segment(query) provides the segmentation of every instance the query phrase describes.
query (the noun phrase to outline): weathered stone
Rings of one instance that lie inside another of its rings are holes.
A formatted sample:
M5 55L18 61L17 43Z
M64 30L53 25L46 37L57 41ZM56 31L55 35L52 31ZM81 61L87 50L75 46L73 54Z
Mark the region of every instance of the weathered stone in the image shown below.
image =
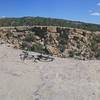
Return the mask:
M32 43L32 42L36 44L37 43L41 44L42 45L48 47L46 48L48 52L59 57L74 57L74 58L86 60L87 59L94 59L96 54L97 54L96 52L100 50L100 48L99 50L100 46L98 42L96 45L94 38L95 38L94 33L92 33L92 32L80 29L66 28L67 29L62 29L62 30L58 32L54 31L48 31L47 29L47 33L45 37L45 38L40 39L40 37L36 35L29 31L20 31L20 32L14 29L15 30L9 30L3 29L5 30L0 30L0 38L4 40L6 42L10 44L14 45L14 48L18 48L22 47L22 43L25 42L23 43L28 43L28 44ZM26 36L31 33L32 33L33 39L31 42L27 41L25 41ZM100 32L96 32L96 37L100 36Z

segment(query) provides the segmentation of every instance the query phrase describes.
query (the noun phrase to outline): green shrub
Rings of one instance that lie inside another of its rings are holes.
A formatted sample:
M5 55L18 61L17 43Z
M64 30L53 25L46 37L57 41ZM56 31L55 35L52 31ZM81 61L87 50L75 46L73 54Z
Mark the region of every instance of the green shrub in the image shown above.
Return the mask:
M100 43L100 35L96 36L96 42L99 43Z
M73 51L69 51L69 53L68 51L69 57L74 57L74 52Z
M35 40L35 36L34 33L29 33L31 34L26 35L24 41L31 42L33 42Z
M41 53L43 52L43 45L42 45L38 43L34 43L31 49L31 51L33 51Z
M65 47L67 44L68 38L68 34L64 32L62 32L61 34L60 32L60 37L58 38L59 44L59 48L62 53L64 51L66 47Z
M97 36L93 35L93 39L89 42L91 42L91 49L92 51L96 51L97 47L97 42L96 37Z
M100 49L97 49L96 52L96 58L100 60Z

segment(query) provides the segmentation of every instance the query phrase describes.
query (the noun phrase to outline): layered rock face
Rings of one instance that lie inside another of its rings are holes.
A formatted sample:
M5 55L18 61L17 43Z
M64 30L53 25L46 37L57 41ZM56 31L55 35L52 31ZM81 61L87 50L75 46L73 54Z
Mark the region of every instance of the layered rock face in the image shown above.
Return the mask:
M67 33L62 33L64 32L58 33L51 33L48 38L48 41L45 43L48 43L49 47L53 48L55 48L51 50L52 53L62 57L73 57L75 58L84 60L89 59L94 59L95 57L95 52L96 46L97 44L95 43L94 34L91 32L83 30L77 29L66 29ZM65 34L64 35L62 38L61 34ZM55 53L52 52L57 52ZM63 47L63 51L62 49Z
M84 30L79 29L67 28L57 28L56 31L48 30L47 28L43 28L43 31L40 27L39 29L38 27L39 31L37 29L33 29L33 31L27 30L19 32L20 31L15 30L11 30L3 32L0 35L0 37L6 41L7 42L14 45L15 48L21 48L23 44L23 40L24 42L25 46L29 48L30 47L25 44L29 44L31 45L33 49L32 49L34 52L34 48L35 48L42 50L44 48L51 54L60 57L71 57L84 60L89 59L95 59L97 54L99 57L100 55L96 52L99 52L99 43L96 42L96 36L98 37L97 35L92 32ZM38 43L40 45L37 45ZM39 47L37 48L36 46L37 46ZM34 31L35 30L36 30L36 32ZM43 34L45 35L40 35ZM41 45L41 49L40 47ZM35 46L34 45L35 43Z
M69 53L72 57L81 59L85 60L86 59L90 59L95 58L95 54L94 49L96 46L94 39L93 33L88 31L81 30L77 29L74 29L70 31L68 42L68 48L70 53Z
M46 37L44 42L46 46L48 51L49 51L49 53L57 56L61 56L61 52L59 48L58 49L59 45L59 40L58 39L60 35L59 33L51 33L49 32L47 36L48 37Z

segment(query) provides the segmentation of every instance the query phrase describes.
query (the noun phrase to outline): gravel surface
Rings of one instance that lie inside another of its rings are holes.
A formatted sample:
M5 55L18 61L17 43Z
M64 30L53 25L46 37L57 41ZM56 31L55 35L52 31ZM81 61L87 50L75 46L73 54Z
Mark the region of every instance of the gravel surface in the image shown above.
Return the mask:
M66 59L60 58L55 58L55 60L51 62L39 62L39 61L36 63L31 60L27 60L23 61L20 60L19 56L22 51L20 50L12 49L11 47L7 47L7 45L0 45L0 100L100 100L100 62L99 60L95 60L85 61L78 60L67 58Z

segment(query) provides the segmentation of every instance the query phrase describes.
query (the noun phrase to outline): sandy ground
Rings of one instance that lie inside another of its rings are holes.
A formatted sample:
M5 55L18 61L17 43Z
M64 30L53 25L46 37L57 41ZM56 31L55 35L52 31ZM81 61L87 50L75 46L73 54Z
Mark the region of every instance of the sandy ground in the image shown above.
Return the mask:
M13 48L8 47L5 45L0 45L0 100L100 100L100 61L94 60L88 61L84 61L71 59L67 59L55 58L56 59L52 62L41 62L35 63L32 61L26 61L24 62L19 59L19 55L21 52L21 50L11 49Z

